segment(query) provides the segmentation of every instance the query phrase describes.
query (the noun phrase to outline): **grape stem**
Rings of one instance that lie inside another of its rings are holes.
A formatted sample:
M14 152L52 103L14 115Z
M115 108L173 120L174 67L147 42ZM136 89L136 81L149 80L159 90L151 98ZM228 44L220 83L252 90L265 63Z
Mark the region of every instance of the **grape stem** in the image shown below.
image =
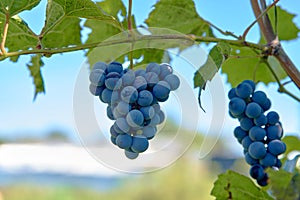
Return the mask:
M129 37L134 37L134 34L132 28L132 0L129 0L128 3L128 25L129 35L130 33ZM131 45L131 50L129 54L130 65L130 69L133 69L133 56L134 42L132 42Z
M260 7L258 0L251 0L252 9L253 9L255 15L258 20L259 27L269 46L273 48L272 54L280 63L282 67L298 88L299 90L300 88L300 73L296 66L294 64L284 50L280 44L276 35L273 30L272 25L269 19L267 14L263 15L263 17L259 18L263 10L266 10L266 2L265 0L261 0L262 9Z
M7 53L5 49L5 45L8 31L9 25L9 14L6 14L5 17L5 22L3 31L3 35L2 40L0 45L1 53L0 55L5 56Z

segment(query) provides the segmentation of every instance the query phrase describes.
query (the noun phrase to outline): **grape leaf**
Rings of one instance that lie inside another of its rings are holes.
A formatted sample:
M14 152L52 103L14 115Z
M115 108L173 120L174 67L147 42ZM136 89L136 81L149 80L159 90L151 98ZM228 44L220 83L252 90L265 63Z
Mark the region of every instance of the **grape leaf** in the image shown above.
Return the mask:
M210 194L214 196L219 200L239 199L248 200L258 199L263 200L270 200L272 199L267 193L256 186L251 179L245 176L229 170L226 173L219 175L217 181L215 181L214 186Z
M298 174L293 174L283 170L276 171L271 169L269 170L268 171L269 179L269 183L272 196L276 197L276 199L281 200L292 200L299 199L300 197L300 175Z
M154 8L149 15L145 22L149 27L160 27L167 28L178 31L182 33L189 34L212 36L212 31L208 23L205 22L198 14L195 8L195 4L194 4L193 0L179 0L175 1L171 0L159 0L154 6Z
M34 99L36 98L39 93L43 93L45 92L44 83L41 72L41 67L45 65L41 59L42 56L39 54L36 55L32 56L29 64L27 64L27 66L30 72L31 77L33 78L33 82L35 86Z
M8 14L10 17L15 15L25 10L30 10L39 4L41 0L16 0L18 1L10 0L1 0L0 3L0 12L6 14Z
M267 65L263 63L260 63L261 58L258 55L258 54L248 47L232 47L231 58L227 59L224 63L222 67L222 73L227 74L228 82L233 86L235 86L242 81L248 79L253 79L254 75L256 81L260 81L266 84L272 82L276 82L276 81ZM283 69L278 61L273 57L268 57L268 61L272 68L275 72L278 78L281 80L287 77L287 75Z
M8 34L6 40L6 47L9 51L13 51L26 50L30 48L35 48L38 43L38 36L36 36L28 26L22 19L17 16L13 16L15 17L10 18L9 25ZM5 18L4 14L0 13L0 24L4 24L5 22ZM10 59L16 62L17 61L17 57L13 57ZM0 31L2 34L3 30L3 26L0 26ZM3 36L1 33L0 35L0 39L1 41Z
M198 71L197 70L194 76L194 87L200 87L201 89L205 89L206 82L212 79L228 56L230 52L230 46L225 43L219 43L213 47L210 51L208 58L204 65L200 67Z

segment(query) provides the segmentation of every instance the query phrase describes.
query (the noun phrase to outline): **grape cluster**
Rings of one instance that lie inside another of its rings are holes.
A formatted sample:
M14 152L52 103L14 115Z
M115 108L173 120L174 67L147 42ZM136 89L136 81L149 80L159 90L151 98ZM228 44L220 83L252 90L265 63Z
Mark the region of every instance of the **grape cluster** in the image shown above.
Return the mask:
M256 179L258 184L262 186L266 186L268 182L268 176L264 169L272 167L280 168L282 164L278 157L278 156L286 151L286 145L281 140L283 133L282 123L279 120L279 116L277 112L271 111L266 114L264 113L271 108L271 102L270 100L263 91L255 91L256 84L250 80L245 80L236 87L231 89L228 94L230 100L229 105L229 112L230 116L239 119L240 125L234 129L234 135L237 139L244 149L245 161L251 166L250 170L250 174L252 178Z
M157 125L161 124L165 118L165 114L161 109L159 103L167 100L171 91L176 90L180 84L179 78L174 74L171 66L167 64L163 64L151 63L147 65L146 70L141 69L134 71L130 69L123 69L122 63L114 62L107 64L103 62L97 62L93 67L89 77L90 81L90 92L94 95L99 97L101 101L108 104L106 112L108 118L115 121L110 130L111 138L111 142L120 148L125 150L126 158L133 159L137 158L139 154L147 150L149 146L149 142L155 135L157 131Z

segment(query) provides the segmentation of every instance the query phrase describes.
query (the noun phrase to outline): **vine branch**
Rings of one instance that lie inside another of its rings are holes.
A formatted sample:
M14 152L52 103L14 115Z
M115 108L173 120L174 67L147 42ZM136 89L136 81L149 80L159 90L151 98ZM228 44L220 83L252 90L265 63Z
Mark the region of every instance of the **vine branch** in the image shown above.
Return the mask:
M251 0L251 2L252 8L257 19L259 17L258 22L259 26L262 33L269 45L270 46L276 50L276 54L275 52L274 55L280 63L282 67L288 75L292 80L296 86L300 89L300 73L296 66L294 64L281 46L279 42L274 46L274 41L277 41L277 37L274 32L270 21L267 14L262 18L259 18L262 12L258 2L258 0ZM263 9L266 5L265 0L261 0L262 8Z
M129 0L128 3L128 29L130 34L129 37L134 37L134 34L132 30L132 0ZM134 43L131 43L131 47L129 55L130 65L130 69L133 69L133 55Z
M5 49L5 45L8 31L9 25L9 18L10 18L8 14L6 14L5 17L5 22L3 32L3 37L0 45L1 55L6 55L7 53Z

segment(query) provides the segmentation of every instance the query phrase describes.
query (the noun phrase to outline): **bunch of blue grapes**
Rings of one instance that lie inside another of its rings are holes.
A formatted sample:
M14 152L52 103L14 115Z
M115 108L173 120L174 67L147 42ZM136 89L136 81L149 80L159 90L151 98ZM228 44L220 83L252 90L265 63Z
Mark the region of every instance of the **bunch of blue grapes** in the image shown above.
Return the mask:
M265 171L266 168L271 167L280 168L282 164L278 157L278 156L286 151L286 147L285 143L281 141L283 134L283 129L277 112L273 111L266 113L271 107L271 102L270 100L263 91L255 91L256 84L250 80L245 80L239 84L236 88L233 88L229 91L228 96L230 100L229 105L229 112L230 116L239 119L240 125L234 129L234 135L238 141L244 148L245 161L251 166L250 171L250 176L255 179L260 186L266 186L268 183L268 175Z
M101 101L108 104L106 112L108 119L115 120L110 129L111 138L111 142L124 150L127 158L132 159L137 158L139 154L147 150L149 146L149 141L157 134L157 125L161 124L165 119L165 115L160 107L159 102L164 102L169 98L170 92L177 89L180 84L179 78L174 74L171 66L167 64L163 64L151 63L147 65L146 70L142 69L134 71L130 69L123 69L122 63L114 62L107 64L103 62L97 62L93 67L89 77L90 81L90 91L93 95L98 96Z

